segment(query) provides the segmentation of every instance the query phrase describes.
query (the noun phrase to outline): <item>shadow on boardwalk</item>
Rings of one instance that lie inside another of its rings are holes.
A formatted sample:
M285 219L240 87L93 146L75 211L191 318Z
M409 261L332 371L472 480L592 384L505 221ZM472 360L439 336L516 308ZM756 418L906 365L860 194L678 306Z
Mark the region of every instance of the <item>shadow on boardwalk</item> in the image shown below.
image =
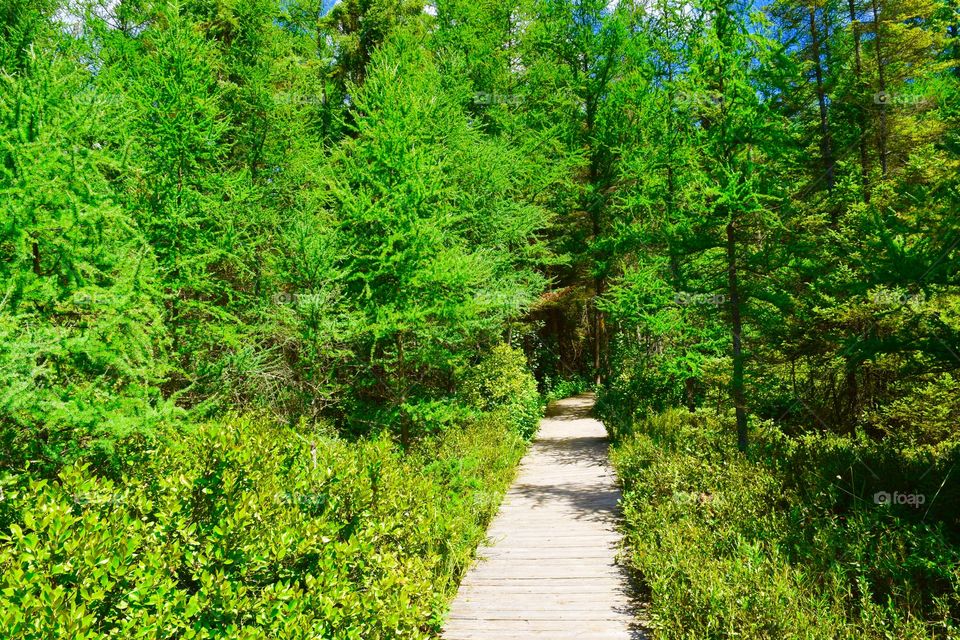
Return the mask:
M618 503L619 491L609 489L608 485L599 482L594 484L581 484L575 487L566 487L562 485L548 486L526 485L515 485L514 490L537 507L547 504L559 504L569 508L573 519L591 519L598 522L618 523L619 519ZM590 492L585 494L584 489Z
M586 436L557 439L546 438L536 441L531 450L531 456L548 459L552 463L560 465L587 465L604 467L608 465L607 441L605 437Z
M591 417L593 396L582 395L552 404L508 494L488 531L490 543L477 551L480 559L464 578L444 630L446 640L512 640L546 638L553 640L618 640L646 638L629 576L615 559L620 545L618 501L620 494L607 458L608 443L603 425Z
M570 421L591 418L593 418L593 409L595 402L595 394L591 392L553 402L549 404L545 412L545 419L563 421Z

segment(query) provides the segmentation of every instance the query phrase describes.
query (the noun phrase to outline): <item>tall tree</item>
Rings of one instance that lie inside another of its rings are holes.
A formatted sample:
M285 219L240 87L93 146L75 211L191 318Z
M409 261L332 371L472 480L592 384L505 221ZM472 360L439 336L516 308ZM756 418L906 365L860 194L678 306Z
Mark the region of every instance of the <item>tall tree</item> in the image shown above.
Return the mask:
M120 159L109 143L115 106L101 95L85 61L92 55L90 42L67 34L53 17L56 5L7 3L3 27L9 39L0 39L0 248L0 417L0 465L17 470L30 460L38 473L55 473L60 465L82 457L95 460L104 473L121 474L122 462L133 463L149 444L164 413L158 387L166 372L165 333L161 318L153 252L138 231L133 215L119 205L119 199L109 180Z
M477 345L498 340L506 321L527 307L543 284L532 267L541 251L537 237L546 220L541 208L512 201L517 185L515 169L523 160L494 141L485 141L469 123L463 109L471 94L458 79L442 77L436 61L415 34L401 32L381 51L375 53L363 85L352 88L356 110L356 137L344 139L330 168L330 198L334 223L327 256L330 304L349 319L350 355L344 372L349 376L352 396L367 416L381 408L381 420L399 425L403 443L435 425L443 391L450 388L454 374Z

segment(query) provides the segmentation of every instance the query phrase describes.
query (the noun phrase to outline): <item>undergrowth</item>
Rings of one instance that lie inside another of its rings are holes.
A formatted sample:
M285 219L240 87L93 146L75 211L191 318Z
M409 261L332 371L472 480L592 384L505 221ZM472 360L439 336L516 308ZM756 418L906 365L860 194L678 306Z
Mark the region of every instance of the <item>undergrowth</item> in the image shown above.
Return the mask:
M430 637L437 632L447 603L497 507L523 449L523 440L501 423L488 418L421 443L409 453L387 439L347 443L330 437L308 442L294 430L250 417L235 417L201 426L189 440L158 450L150 463L120 483L94 476L85 465L65 468L56 481L34 480L5 496L5 518L15 521L0 539L0 624L4 638L58 639L121 638L327 638L363 640Z
M821 434L790 438L767 425L757 429L747 457L735 450L732 419L676 408L638 422L632 432L622 432L612 457L622 483L629 558L649 593L651 621L659 640L724 638L883 639L960 638L960 514L960 488L952 474L960 454L957 440L932 447L903 447L895 451L868 441ZM913 500L883 504L885 495L924 496Z

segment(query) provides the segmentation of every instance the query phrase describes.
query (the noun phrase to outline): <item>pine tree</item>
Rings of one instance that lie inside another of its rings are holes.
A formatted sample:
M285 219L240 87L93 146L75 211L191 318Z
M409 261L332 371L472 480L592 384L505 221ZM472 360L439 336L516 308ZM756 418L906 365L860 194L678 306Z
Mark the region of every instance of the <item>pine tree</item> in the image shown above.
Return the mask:
M118 473L153 437L164 412L157 387L166 372L165 333L160 318L153 254L107 179L119 160L107 145L111 105L97 90L89 70L79 62L91 53L87 42L67 35L52 21L53 6L33 5L32 10L15 6L4 28L20 37L3 41L0 108L0 243L4 249L0 264L0 435L3 466L16 469L31 459L38 473L54 473L60 465L80 457L97 461L104 473Z
M349 377L352 395L367 415L379 404L390 422L398 423L404 443L431 426L429 417L475 346L497 340L506 320L521 313L543 282L530 267L538 252L535 241L545 219L539 207L513 204L509 198L514 192L511 164L517 161L495 143L486 143L469 123L461 107L470 99L467 86L445 79L417 36L401 33L383 51L376 53L362 87L353 88L357 136L343 141L329 169L334 228L328 248L325 272L331 274L332 303L348 321L351 352L344 375Z

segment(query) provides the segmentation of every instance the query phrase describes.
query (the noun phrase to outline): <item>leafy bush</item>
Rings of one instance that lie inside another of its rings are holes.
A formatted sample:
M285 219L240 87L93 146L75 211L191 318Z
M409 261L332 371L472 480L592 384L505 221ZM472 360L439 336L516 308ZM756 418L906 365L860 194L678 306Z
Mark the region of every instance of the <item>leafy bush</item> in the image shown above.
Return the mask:
M581 394L591 389L592 385L587 379L581 376L566 378L560 378L555 380L548 377L544 380L544 387L546 390L544 395L547 402Z
M960 422L960 380L947 372L927 383L911 388L909 393L872 412L868 422L878 431L898 441L914 444L920 443L935 444L947 440L956 435L957 427Z
M115 482L94 476L86 466L68 466L55 481L30 479L25 489L8 493L5 506L15 520L0 538L0 624L6 638L67 639L110 637L169 638L426 638L438 629L445 606L492 516L523 448L521 440L488 420L449 433L405 454L388 440L348 443L327 437L305 436L292 429L248 417L205 425L181 444L163 449L134 476Z
M523 352L506 344L501 344L494 347L486 357L468 372L462 385L461 393L468 403L479 411L492 413L525 439L529 439L535 434L543 409L535 380L528 370Z
M922 459L932 464L929 483L919 488L931 503L945 475L957 459L957 448L940 448L931 457L905 450L897 460L885 448L832 436L786 437L767 425L757 431L752 459L739 454L732 445L730 420L676 409L646 419L616 447L613 458L624 488L624 511L628 529L629 556L650 592L651 616L660 638L910 638L953 637L960 629L960 554L957 549L958 528L953 491L945 487L930 511L874 504L866 467L854 478L850 469L860 461L872 468L889 490L898 487L893 471L897 464L908 467L902 477L918 477L911 466Z

